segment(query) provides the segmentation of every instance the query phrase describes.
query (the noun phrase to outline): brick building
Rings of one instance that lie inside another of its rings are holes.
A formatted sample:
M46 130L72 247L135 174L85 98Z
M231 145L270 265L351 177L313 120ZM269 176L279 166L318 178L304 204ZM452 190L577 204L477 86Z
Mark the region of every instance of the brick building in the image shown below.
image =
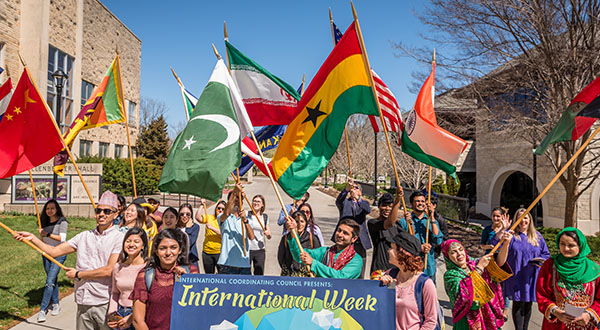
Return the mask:
M139 126L140 76L141 66L141 40L98 0L2 0L0 4L0 66L6 70L0 76L0 83L4 82L10 74L15 85L23 69L19 55L23 58L40 90L44 95L54 114L58 98L51 74L59 68L69 76L62 93L62 108L59 125L63 131L68 127L96 86L102 79L115 56L118 47L121 63L123 91L130 132L131 144L135 147ZM72 148L73 154L79 157L93 155L119 158L128 156L126 126L122 123L81 131ZM0 180L0 211L4 204L10 201L11 180Z

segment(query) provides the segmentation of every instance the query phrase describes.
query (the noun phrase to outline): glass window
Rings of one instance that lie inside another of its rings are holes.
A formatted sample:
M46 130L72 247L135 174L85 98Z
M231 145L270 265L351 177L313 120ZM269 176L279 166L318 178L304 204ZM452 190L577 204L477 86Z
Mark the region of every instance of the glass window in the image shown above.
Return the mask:
M95 87L94 85L82 79L81 103L82 108L84 105L91 96Z
M72 110L73 104L72 93L73 95L72 86L73 66L74 58L49 44L48 67L48 85L47 89L48 99L48 104L52 110L53 114L56 116L56 111L57 103L59 99L56 97L57 91L52 73L58 69L62 70L68 77L65 81L61 93L61 101L60 122L57 121L61 129L64 133L65 128L69 126L72 120L73 113Z
M99 151L98 156L104 158L108 157L108 152L109 144L107 143L100 142L99 145Z
M136 126L137 126L135 120L135 111L136 103L135 103L131 101L127 101L128 106L127 111L128 115L129 125Z
M79 157L91 156L92 141L86 140L80 140L80 144Z
M114 158L117 159L122 157L122 155L123 147L125 146L121 145L115 144L114 154Z

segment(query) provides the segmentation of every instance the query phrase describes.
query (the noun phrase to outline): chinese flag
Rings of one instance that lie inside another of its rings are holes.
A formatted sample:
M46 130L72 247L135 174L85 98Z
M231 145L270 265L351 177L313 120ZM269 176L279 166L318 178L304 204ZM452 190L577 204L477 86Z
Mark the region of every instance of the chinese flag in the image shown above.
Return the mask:
M53 120L46 108L45 102L40 95L26 68L25 68L15 89L0 125L0 178L7 178L42 164L52 158L64 147L59 136Z

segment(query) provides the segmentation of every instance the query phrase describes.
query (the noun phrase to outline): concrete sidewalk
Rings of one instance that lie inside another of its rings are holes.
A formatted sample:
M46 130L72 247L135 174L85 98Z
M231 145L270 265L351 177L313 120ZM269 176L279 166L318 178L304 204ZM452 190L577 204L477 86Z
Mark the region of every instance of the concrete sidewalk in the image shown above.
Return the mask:
M265 212L270 217L268 222L272 235L272 239L265 242L266 252L265 275L280 276L280 269L277 261L277 250L283 228L277 225L277 220L281 208L268 179L261 177L256 177L254 182L245 186L245 190L250 200L255 194L262 194L266 200L266 208ZM335 205L335 199L311 187L309 191L311 195L309 202L312 206L315 218L322 231L326 245L332 244L330 239L338 219L338 211ZM62 310L59 316L48 315L45 323L37 323L37 314L11 329L20 330L63 329L75 329L76 306L73 295L61 299L61 306ZM437 259L437 288L438 298L444 312L447 329L451 329L452 320L449 300L444 290L443 281L443 275L446 269L443 259ZM541 329L543 315L537 310L537 304L534 304L532 317L530 323L530 329ZM205 226L201 226L201 231L197 243L198 250L201 252ZM510 330L514 329L511 318L502 329ZM369 250L367 256L367 266L371 263L372 250ZM291 198L284 196L284 203L291 203ZM250 209L245 204L244 209ZM213 207L208 212L213 213Z

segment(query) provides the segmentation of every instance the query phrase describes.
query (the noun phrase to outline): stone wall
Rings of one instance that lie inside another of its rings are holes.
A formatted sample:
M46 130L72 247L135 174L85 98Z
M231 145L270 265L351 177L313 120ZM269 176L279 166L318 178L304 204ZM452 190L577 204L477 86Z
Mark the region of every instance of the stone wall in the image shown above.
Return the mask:
M74 57L78 55L76 51L76 45L77 41L75 32L78 28L77 23L77 0L52 0L50 3L49 38L49 43L64 52Z
M4 0L0 2L0 43L4 44L2 52L2 62L0 62L0 66L8 70L13 79L17 79L21 68L18 56L20 29L20 22L21 0ZM0 74L0 83L5 81L8 76L6 73Z

